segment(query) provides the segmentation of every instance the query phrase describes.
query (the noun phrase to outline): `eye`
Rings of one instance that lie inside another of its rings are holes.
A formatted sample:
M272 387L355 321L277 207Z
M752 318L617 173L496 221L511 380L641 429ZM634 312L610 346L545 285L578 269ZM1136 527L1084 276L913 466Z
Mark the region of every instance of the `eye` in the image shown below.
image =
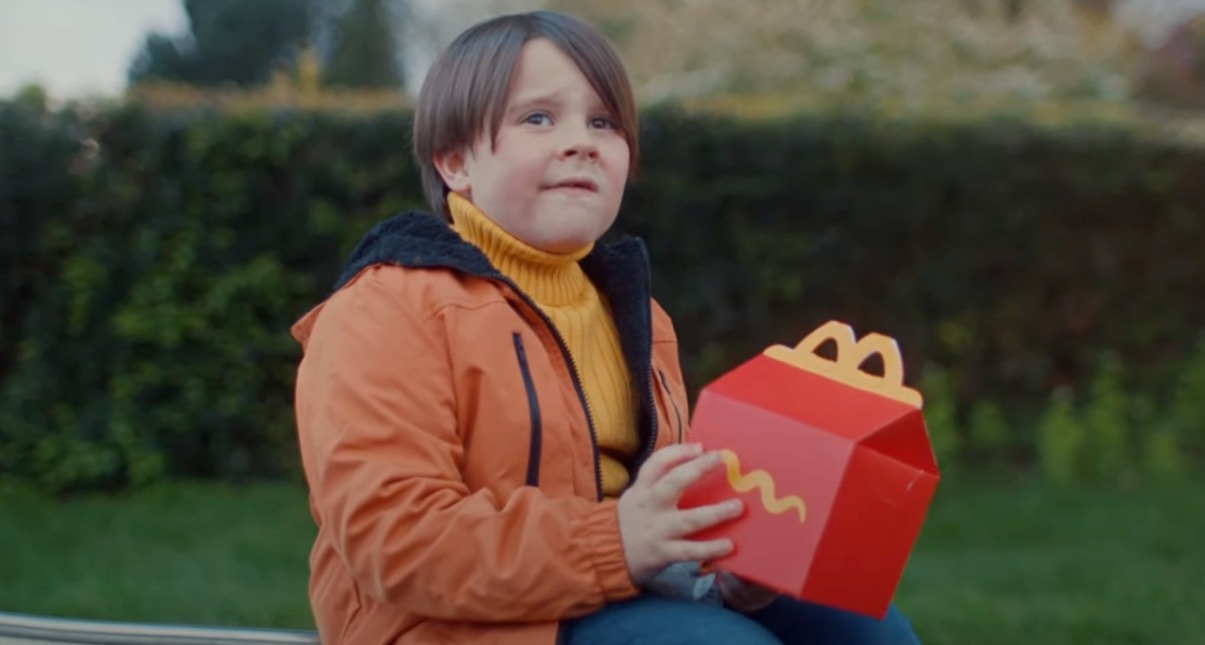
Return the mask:
M599 129L610 129L612 130L617 129L617 125L615 124L614 120L606 116L598 116L592 118L590 121L590 126Z
M551 116L544 112L535 112L524 117L523 121L525 124L536 125L550 125L552 121Z

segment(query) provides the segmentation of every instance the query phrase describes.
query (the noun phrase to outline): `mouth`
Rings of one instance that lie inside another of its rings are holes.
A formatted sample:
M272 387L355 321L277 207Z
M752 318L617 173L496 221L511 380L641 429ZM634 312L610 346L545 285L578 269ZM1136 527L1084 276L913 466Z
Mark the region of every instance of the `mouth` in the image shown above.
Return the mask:
M558 189L579 190L594 193L598 192L598 186L594 181L584 178L572 178L552 184L547 189Z

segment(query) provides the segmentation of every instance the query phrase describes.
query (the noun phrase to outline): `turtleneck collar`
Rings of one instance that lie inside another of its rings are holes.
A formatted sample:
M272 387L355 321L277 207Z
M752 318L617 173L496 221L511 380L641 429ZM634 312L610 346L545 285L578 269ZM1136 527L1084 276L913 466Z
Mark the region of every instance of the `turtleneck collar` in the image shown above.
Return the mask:
M463 239L481 250L495 267L542 306L557 307L572 305L586 297L590 284L578 262L593 250L593 243L570 253L558 254L541 251L515 237L494 222L472 202L456 193L448 193L447 201L452 220L452 227Z

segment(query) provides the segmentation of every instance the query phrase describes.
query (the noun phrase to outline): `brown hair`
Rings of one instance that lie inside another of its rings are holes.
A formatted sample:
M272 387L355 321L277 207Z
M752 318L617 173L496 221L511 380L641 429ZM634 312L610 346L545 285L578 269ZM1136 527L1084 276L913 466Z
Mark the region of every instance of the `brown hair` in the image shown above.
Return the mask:
M506 107L512 74L524 43L541 38L547 39L565 53L583 73L612 115L628 143L630 154L630 175L634 173L638 160L638 119L630 82L620 59L608 41L595 28L580 20L557 12L539 11L494 18L475 25L459 35L434 62L423 83L413 123L413 152L420 167L423 189L428 202L437 213L448 215L446 197L448 189L434 164L435 156L469 148L483 132L497 133Z

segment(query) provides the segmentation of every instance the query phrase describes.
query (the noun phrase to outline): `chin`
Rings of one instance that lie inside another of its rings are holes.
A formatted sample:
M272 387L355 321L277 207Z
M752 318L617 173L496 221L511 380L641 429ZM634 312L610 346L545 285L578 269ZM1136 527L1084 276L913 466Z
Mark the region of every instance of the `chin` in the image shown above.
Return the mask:
M549 232L541 238L538 244L532 244L545 252L556 253L570 253L595 242L605 233L607 226L601 226L597 216L581 213L566 217L562 214L560 218L561 227L549 226L545 229ZM607 224L613 222L613 217Z
M534 246L545 252L556 254L565 254L574 252L596 241L597 238L586 235L578 236L566 236L553 239L544 240L539 244Z

